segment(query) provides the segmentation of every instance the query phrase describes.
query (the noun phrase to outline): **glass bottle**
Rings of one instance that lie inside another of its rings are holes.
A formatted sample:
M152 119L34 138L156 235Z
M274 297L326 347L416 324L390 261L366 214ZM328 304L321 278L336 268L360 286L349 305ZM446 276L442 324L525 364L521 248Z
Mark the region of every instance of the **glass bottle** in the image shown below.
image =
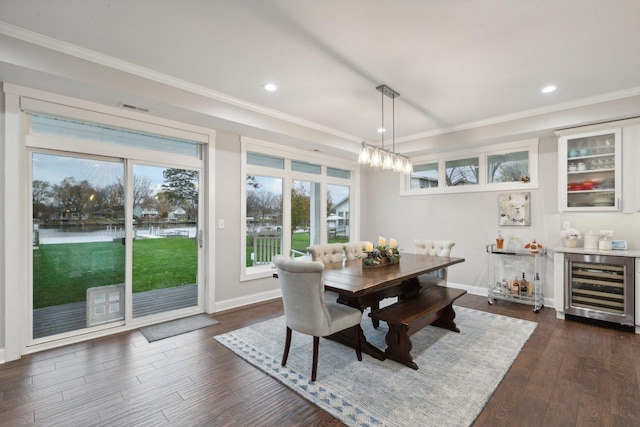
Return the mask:
M504 239L499 230L496 240L496 245L497 249L503 249L504 243Z
M529 288L531 285L525 278L525 274L523 271L522 276L522 278L520 282L520 285L519 290L521 295L524 296L528 294L529 290Z

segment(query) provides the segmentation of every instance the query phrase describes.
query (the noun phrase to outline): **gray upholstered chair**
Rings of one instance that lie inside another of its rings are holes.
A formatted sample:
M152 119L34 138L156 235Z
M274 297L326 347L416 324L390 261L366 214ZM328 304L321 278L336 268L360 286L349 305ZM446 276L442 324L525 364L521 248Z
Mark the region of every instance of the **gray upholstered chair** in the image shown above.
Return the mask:
M344 258L343 243L331 243L329 244L324 244L312 245L306 248L311 255L312 261L319 261L325 264L333 263L342 262Z
M351 260L355 259L359 256L364 252L367 245L371 245L372 243L368 241L360 241L358 242L352 242L344 243L343 248L344 246L344 252L346 260Z
M325 301L323 280L324 264L317 261L296 261L290 258L279 255L274 257L273 261L276 267L282 292L286 325L286 341L281 366L286 365L291 342L292 330L305 334L313 336L313 348L312 381L316 380L319 341L319 337L327 336L349 328L353 329L356 346L356 353L358 360L362 360L360 344L360 325L362 314L358 309L339 303Z
M414 240L416 254L420 254L444 257L449 257L452 249L456 242L445 240ZM419 277L420 283L428 286L430 285L447 286L447 280L448 272L447 268L443 268L428 274L423 275Z
M311 261L319 261L325 264L338 263L344 260L343 243L331 243L329 244L320 244L307 247L307 249L311 256ZM327 290L326 295L326 301L337 301L339 294Z

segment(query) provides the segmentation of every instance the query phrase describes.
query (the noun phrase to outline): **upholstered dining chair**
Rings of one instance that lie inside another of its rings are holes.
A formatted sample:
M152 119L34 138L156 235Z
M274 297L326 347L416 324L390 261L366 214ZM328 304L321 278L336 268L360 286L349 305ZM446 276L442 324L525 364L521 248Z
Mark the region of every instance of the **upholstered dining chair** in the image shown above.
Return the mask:
M342 243L330 243L328 244L322 244L312 245L306 248L311 255L312 261L319 261L325 264L333 263L342 262L344 258L343 245Z
M307 251L310 253L312 261L319 261L324 264L328 264L342 262L344 259L343 243L330 243L328 244L318 244L307 247ZM326 295L326 301L337 301L339 294L327 290Z
M343 244L345 257L347 260L351 260L355 259L359 256L364 252L367 245L372 245L372 243L368 241L360 241L358 242L349 242Z
M323 280L324 264L317 261L296 261L290 258L279 255L274 257L273 261L276 267L282 292L286 326L286 338L283 356L281 364L285 366L288 358L293 330L305 334L313 336L313 355L311 380L316 381L317 371L319 337L324 337L349 328L353 329L356 346L355 350L358 360L362 360L360 344L360 338L361 330L360 325L362 314L358 309L335 302L325 301Z
M445 240L414 240L416 254L420 254L443 257L449 257L452 249L456 242ZM428 286L430 285L447 286L448 271L447 268L443 268L419 277L420 283Z

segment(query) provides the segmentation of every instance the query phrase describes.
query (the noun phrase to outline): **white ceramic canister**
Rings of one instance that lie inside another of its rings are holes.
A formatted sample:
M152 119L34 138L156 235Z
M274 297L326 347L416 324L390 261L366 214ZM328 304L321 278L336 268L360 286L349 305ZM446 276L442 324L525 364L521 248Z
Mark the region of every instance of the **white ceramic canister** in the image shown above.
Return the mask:
M590 231L586 233L585 232L584 243L584 249L587 250L598 250L599 248L599 243L601 235L596 232Z

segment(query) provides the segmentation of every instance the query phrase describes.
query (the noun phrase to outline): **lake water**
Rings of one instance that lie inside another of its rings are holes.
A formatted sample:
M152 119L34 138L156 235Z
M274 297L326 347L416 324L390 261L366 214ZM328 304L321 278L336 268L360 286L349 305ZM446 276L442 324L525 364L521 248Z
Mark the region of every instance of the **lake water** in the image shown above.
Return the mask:
M40 244L78 243L83 242L91 242L112 241L115 239L122 239L125 235L125 229L121 226L106 226L99 228L64 227L56 228L44 228L40 227L37 232ZM178 226L175 224L168 225L162 225L158 226L140 227L136 227L134 234L134 238L162 238L175 234L186 235L191 238L195 238L197 233L197 228L194 226ZM34 243L36 238L34 230Z

